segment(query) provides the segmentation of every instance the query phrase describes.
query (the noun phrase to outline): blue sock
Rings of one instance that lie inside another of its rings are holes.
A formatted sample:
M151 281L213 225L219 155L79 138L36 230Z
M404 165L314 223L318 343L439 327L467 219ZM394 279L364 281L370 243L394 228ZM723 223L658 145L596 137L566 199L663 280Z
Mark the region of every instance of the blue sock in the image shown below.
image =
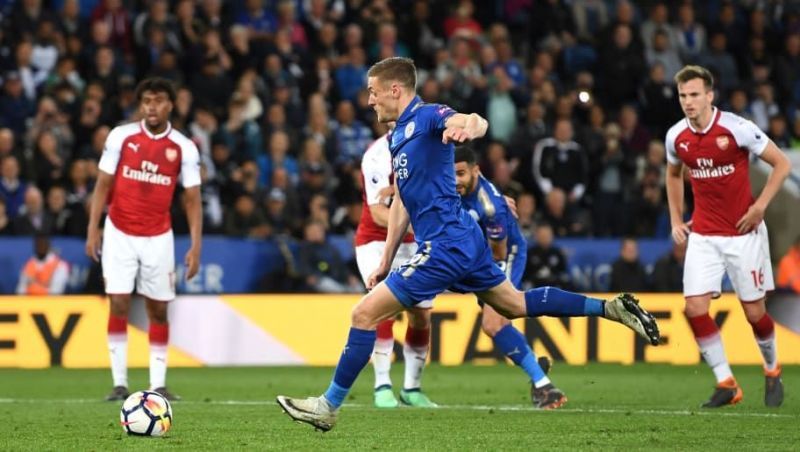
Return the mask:
M376 337L376 330L363 330L351 327L347 343L337 365L333 379L324 396L333 407L337 408L341 406L352 385L361 371L367 364L373 350Z
M529 290L525 292L525 297L527 316L532 317L547 315L557 317L588 316L604 316L604 301L579 294L562 290L554 287L547 286Z
M509 324L499 330L493 339L498 348L519 367L522 368L534 383L545 377L545 373L539 365L533 352L524 336L513 325Z

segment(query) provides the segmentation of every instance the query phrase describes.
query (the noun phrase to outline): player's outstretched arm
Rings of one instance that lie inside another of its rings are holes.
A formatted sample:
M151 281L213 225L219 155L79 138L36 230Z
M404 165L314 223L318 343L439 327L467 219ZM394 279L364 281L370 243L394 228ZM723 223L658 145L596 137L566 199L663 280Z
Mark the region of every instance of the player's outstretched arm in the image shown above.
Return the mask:
M461 143L483 137L486 133L488 129L488 121L476 113L469 114L455 113L448 118L445 123L445 129L442 136L442 141L445 145L450 142Z
M90 211L85 249L87 255L95 261L99 263L99 255L101 242L101 238L99 224L100 217L106 205L108 194L113 182L113 175L109 174L102 170L99 170L97 179L91 199Z
M690 232L690 225L683 221L684 186L683 177L683 163L675 164L671 163L667 163L666 177L665 180L673 238L676 243L681 244L686 240Z
M194 277L197 273L199 269L202 237L202 203L200 186L196 185L185 189L185 208L187 213L187 217L191 240L191 247L187 252L185 258L186 272L185 277L187 281Z
M754 203L737 223L737 230L741 233L749 232L758 226L763 219L766 210L769 204L781 187L791 170L791 163L788 158L776 144L770 140L766 147L759 157L773 168L762 191Z
M367 280L367 289L371 289L377 285L381 280L385 278L391 268L392 263L403 237L408 230L410 219L408 213L403 204L400 196L395 196L389 210L386 242L379 266Z

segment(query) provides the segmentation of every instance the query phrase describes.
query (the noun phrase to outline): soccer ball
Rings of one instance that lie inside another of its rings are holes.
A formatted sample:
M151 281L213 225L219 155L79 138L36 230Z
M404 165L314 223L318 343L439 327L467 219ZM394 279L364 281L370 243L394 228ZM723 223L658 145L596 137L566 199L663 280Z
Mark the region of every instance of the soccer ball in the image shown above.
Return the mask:
M172 409L168 400L158 393L150 391L139 391L132 394L124 401L120 413L120 422L125 432L131 435L146 436L162 436L170 429L173 419Z

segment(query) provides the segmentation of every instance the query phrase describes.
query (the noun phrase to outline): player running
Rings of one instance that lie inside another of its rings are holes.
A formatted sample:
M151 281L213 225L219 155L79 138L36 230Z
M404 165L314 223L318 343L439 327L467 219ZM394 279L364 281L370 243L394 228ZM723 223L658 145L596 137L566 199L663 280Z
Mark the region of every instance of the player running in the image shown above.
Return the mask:
M678 243L688 242L684 266L683 289L685 300L685 313L704 359L712 369L718 383L711 397L703 406L711 408L738 403L742 398L742 391L734 378L726 357L717 325L709 315L710 300L720 296L722 278L727 271L753 332L764 361L765 387L765 405L778 406L783 402L783 385L781 379L781 367L777 359L774 324L765 307L765 294L774 288L767 229L763 219L766 209L790 171L791 164L779 148L752 122L714 107L713 77L706 68L691 65L683 68L675 77L681 106L686 116L668 130L665 141L668 162L666 182L673 238ZM752 198L748 167L750 152L774 168L757 200ZM689 223L683 222L683 167L688 168L696 207Z
M175 99L175 92L171 82L160 78L151 78L141 81L136 90L142 121L117 126L109 133L98 167L98 176L92 199L85 252L97 262L101 258L106 292L110 298L110 311L108 325L108 339L114 388L105 400L124 400L129 396L127 376L127 326L131 295L134 289L144 297L149 321L150 363L150 388L171 400L179 399L166 389L167 352L169 332L166 303L175 298L175 273L173 237L171 226L170 208L179 175L186 194L186 209L191 237L191 246L185 257L187 281L197 273L200 260L202 223L201 184L198 150L193 142L171 127L169 120ZM109 209L101 237L99 219L108 199Z
M516 220L509 210L506 200L496 187L481 174L474 151L466 144L455 149L455 167L456 189L461 197L463 207L479 224L489 244L493 260L508 277L516 289L520 288L526 263L527 249L527 242L522 235ZM494 342L497 347L529 376L531 383L531 400L535 407L543 409L556 409L567 401L566 395L553 385L537 360L524 335L512 325L510 320L500 314L491 307L479 301L482 309L482 329Z
M394 188L388 137L388 133L374 141L363 155L361 169L364 189L362 193L363 211L355 236L355 252L358 268L365 284L370 276L379 266L385 247L389 210L394 194ZM421 389L421 379L428 353L430 336L430 311L432 299L418 302L414 308L408 310L408 322L403 349L405 375L403 388L400 392L400 401L406 405L418 407L432 407L436 406ZM394 345L393 325L395 318L390 318L378 324L372 359L375 375L374 406L381 408L394 408L400 406L393 390L390 376L391 362ZM418 249L412 233L406 233L391 264L393 269L412 258Z
M299 399L277 396L278 404L292 419L310 424L326 432L335 426L338 411L356 378L368 361L374 345L378 323L446 290L475 293L479 299L507 318L542 316L602 316L622 323L656 346L661 338L655 320L630 294L622 294L608 302L550 287L535 288L526 292L518 291L492 259L492 254L479 226L464 210L455 188L453 143L460 143L485 136L489 123L477 114L461 114L444 105L423 103L416 93L416 69L411 59L394 57L382 60L371 67L368 73L369 102L381 123L396 121L389 145L398 192L390 208L386 246L379 268L368 279L369 291L353 310L349 336L329 387L322 396ZM389 274L395 253L410 223L413 228L419 248L413 259Z

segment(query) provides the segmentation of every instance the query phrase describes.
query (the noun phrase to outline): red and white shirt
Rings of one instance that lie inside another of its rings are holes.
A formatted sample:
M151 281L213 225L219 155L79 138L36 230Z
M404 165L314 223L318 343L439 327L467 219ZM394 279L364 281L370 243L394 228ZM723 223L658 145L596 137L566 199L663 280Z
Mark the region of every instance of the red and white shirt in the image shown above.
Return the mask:
M704 130L694 130L686 117L671 127L667 133L665 141L668 162L674 165L685 164L688 169L694 196L694 205L692 231L703 235L730 236L740 235L735 225L754 202L749 175L749 153L760 156L766 148L770 140L754 123L732 113L713 108L712 120Z
M185 188L196 186L201 184L199 153L195 144L188 138L168 125L164 132L154 135L147 130L143 122L126 124L113 128L107 138L98 166L100 170L115 177L109 196L109 217L116 228L127 234L137 236L152 236L159 235L171 229L170 209L178 177L180 177Z
M384 227L377 225L372 217L369 206L381 203L379 191L393 184L393 177L391 161L391 154L389 150L388 134L379 138L370 145L363 155L361 167L363 189L362 194L362 215L355 236L355 245L360 246L375 241L386 241L388 230ZM413 234L409 233L403 238L403 242L414 242Z

